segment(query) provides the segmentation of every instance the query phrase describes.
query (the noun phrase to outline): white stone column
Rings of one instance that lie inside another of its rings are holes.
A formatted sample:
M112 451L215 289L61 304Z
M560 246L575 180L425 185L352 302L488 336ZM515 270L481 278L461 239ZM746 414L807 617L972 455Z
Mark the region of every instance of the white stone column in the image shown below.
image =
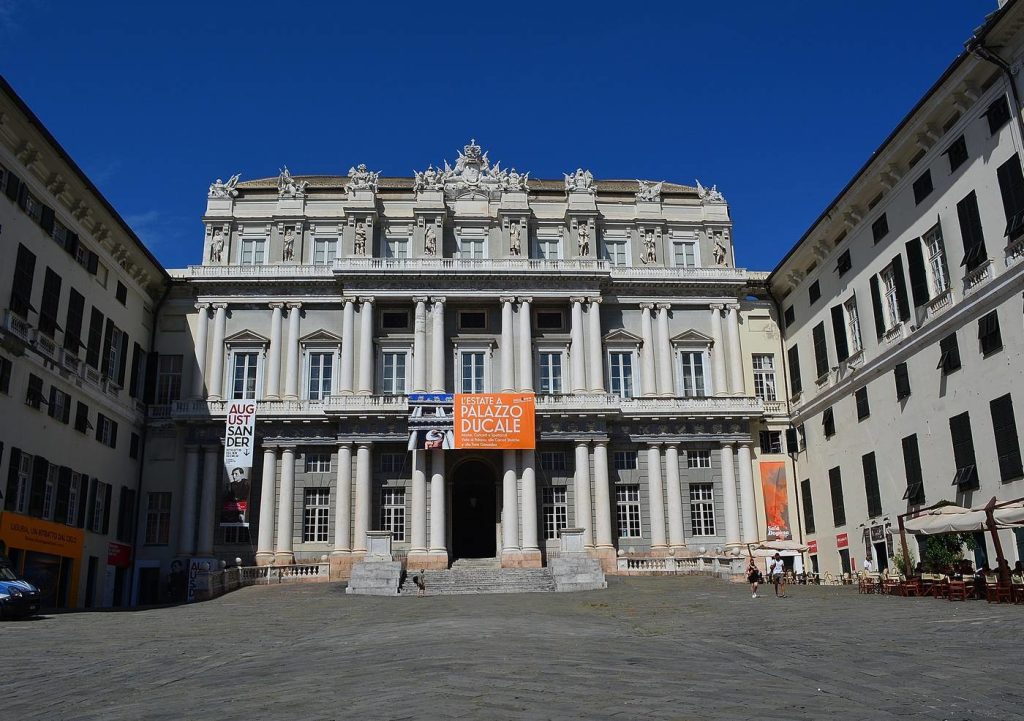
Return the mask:
M355 298L348 297L343 300L342 341L340 364L339 392L343 395L352 395L354 388L354 364L355 342L354 318L355 312Z
M584 529L583 537L585 546L590 547L594 546L593 527L593 518L591 498L591 483L589 457L589 445L587 441L577 441L575 447L575 467L574 486L575 502L574 506L576 527Z
M737 545L740 541L740 532L734 462L733 443L722 443L721 454L723 497L723 511L725 519L726 545Z
M209 303L200 303L195 305L198 312L198 319L195 339L195 361L191 397L195 399L202 399L206 397L206 369L209 327Z
M670 397L675 395L672 382L672 355L669 335L668 316L671 304L657 304L657 380L658 392L660 396Z
M745 442L739 445L737 451L737 458L739 489L739 495L742 523L742 537L744 542L754 542L758 540L758 534L754 484L752 470L751 443Z
M294 485L295 475L295 447L282 448L281 475L276 533L277 531L275 565L286 565L294 562L293 547Z
M287 346L287 361L284 398L288 400L294 400L298 399L299 380L301 375L299 338L300 332L301 303L288 303L289 334Z
M540 553L538 538L537 498L535 474L535 453L533 449L521 450L522 507L522 552L536 555Z
M410 552L425 552L427 548L427 492L426 469L426 455L423 449L412 450L412 489L410 543Z
M207 384L209 391L209 399L214 400L223 400L224 367L225 355L224 341L226 333L226 320L227 304L221 303L216 303L212 305L215 311L212 344L212 362Z
M269 565L273 563L274 557L274 536L276 509L277 479L277 448L265 448L263 452L263 469L261 479L261 487L258 534L256 560L258 565Z
M196 512L200 466L199 446L187 445L185 449L185 472L182 499L179 533L178 554L184 556L193 556L195 549Z
M446 535L445 451L441 449L432 449L431 455L430 506L430 554L447 554Z
M425 393L427 388L426 377L426 367L427 363L426 352L426 306L427 298L422 296L413 298L415 305L414 324L413 359L413 384L412 393Z
M358 391L360 395L372 395L374 391L374 301L373 297L361 297L359 348ZM355 542L359 543L358 535Z
M597 548L613 548L611 517L611 489L609 475L608 454L607 441L596 441L594 447L594 476L596 524L595 522Z
M280 302L268 304L272 311L271 324L270 343L267 360L266 385L265 398L269 400L280 400L280 393L282 338L282 311L284 304Z
M652 303L644 303L640 304L642 310L641 327L642 346L641 351L641 387L643 396L651 396L656 394L655 353L656 353L651 313L654 307Z
M572 304L571 315L571 366L572 370L571 389L573 393L586 393L587 387L585 365L586 352L584 342L584 324L582 303L585 299L581 297L574 297L569 299Z
M515 450L503 450L502 515L502 554L511 553L518 553L521 549L519 541L519 518L518 509L519 503L517 483L517 454Z
M659 444L653 443L648 446L647 466L652 550L664 550L667 546L666 540L664 496L661 466L660 449Z
M711 332L713 344L711 354L713 374L713 394L717 396L726 395L728 392L726 376L725 357L726 351L723 338L721 312L724 306L720 304L714 304L710 306L711 312Z
M515 391L514 368L515 361L514 340L514 328L513 303L515 299L513 296L501 296L500 300L502 307L501 338L500 347L500 389L502 393L510 393Z
M599 297L590 297L587 314L588 318L589 351L587 372L589 383L589 389L594 393L605 393L604 385L602 329L600 317L600 305L603 299Z
M445 347L446 343L445 324L445 298L436 296L431 298L432 304L432 342L431 365L431 393L444 393L446 389L445 384Z
M738 319L739 304L729 304L727 322L729 354L730 392L734 395L745 395L744 380L744 368L742 357Z
M519 313L519 391L529 393L533 392L532 357L532 326L531 313L532 297L522 297L518 298L520 302Z
M370 519L371 513L371 443L359 443L357 447L356 466L355 507L353 538L353 552L366 552L367 548L366 533L371 527Z
M665 480L667 485L669 544L673 549L681 548L685 545L682 496L680 480L678 447L672 444L667 444L665 450Z
M338 456L335 527L334 555L343 555L351 552L352 484L352 448L350 443L344 442L338 445Z
M200 497L197 555L209 557L213 555L215 522L218 505L217 500L219 496L217 491L223 470L220 446L206 446L204 450L204 456L202 486Z

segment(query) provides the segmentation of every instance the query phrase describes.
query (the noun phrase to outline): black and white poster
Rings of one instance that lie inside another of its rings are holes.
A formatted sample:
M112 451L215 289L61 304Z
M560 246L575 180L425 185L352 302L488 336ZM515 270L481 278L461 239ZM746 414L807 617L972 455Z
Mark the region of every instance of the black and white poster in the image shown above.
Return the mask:
M243 527L249 526L249 500L251 484L250 479L254 461L256 405L253 401L229 401L226 421L224 461L226 473L226 480L221 502L220 526Z

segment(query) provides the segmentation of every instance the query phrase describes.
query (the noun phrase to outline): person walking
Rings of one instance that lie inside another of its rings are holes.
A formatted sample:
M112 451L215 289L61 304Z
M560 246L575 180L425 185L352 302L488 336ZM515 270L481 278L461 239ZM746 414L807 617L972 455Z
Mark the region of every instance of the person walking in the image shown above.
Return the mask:
M786 598L785 589L785 578L784 574L785 570L784 564L780 554L776 553L771 564L770 573L775 590L776 597L782 598Z
M757 599L757 591L761 578L761 574L752 555L749 560L747 571L747 578L749 583L751 584L752 598Z

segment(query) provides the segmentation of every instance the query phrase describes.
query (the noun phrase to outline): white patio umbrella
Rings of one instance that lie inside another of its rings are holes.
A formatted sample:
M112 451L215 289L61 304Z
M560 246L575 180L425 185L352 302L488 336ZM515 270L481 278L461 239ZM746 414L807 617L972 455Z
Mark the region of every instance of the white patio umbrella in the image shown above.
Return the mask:
M907 518L904 523L905 531L918 535L929 535L962 532L982 531L987 529L987 520L985 511L972 509L950 504L928 510L912 518Z
M1019 527L1024 526L1024 501L1020 501L993 509L993 515L998 527L1002 528L1011 527Z
M757 557L771 557L778 553L783 556L795 556L800 554L809 550L808 546L795 540L763 540L747 544L750 555Z

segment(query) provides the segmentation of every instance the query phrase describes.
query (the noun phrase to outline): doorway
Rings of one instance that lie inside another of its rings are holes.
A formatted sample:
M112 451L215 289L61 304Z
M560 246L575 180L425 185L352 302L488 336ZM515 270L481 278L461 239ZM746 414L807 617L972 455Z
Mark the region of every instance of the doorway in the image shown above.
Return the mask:
M883 571L888 569L888 558L886 544L884 541L875 543L873 545L875 560L875 572L881 573Z
M496 505L496 480L494 470L482 461L472 460L461 464L454 473L452 500L452 559L467 558L494 558L497 552L496 537L497 510Z

